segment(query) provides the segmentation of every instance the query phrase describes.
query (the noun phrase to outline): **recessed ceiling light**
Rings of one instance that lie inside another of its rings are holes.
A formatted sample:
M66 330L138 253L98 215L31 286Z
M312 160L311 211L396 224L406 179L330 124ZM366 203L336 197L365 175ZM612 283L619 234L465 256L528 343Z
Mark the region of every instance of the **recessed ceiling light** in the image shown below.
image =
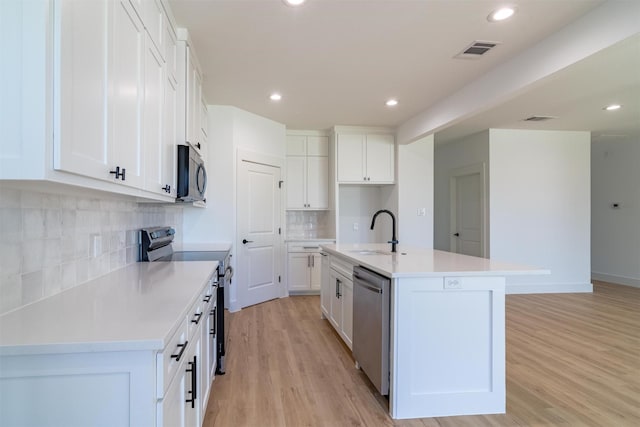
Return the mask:
M282 98L281 94L277 93L274 93L270 95L270 99L273 101L280 101Z
M622 106L618 104L612 104L610 105L603 108L603 109L608 111L612 111L620 109Z
M299 6L303 4L307 0L283 0L284 3L289 6Z
M390 99L386 101L386 105L390 107L395 106L399 103L398 102L396 99Z
M494 11L486 17L489 22L496 22L505 20L513 16L515 12L515 9L511 7L504 7Z

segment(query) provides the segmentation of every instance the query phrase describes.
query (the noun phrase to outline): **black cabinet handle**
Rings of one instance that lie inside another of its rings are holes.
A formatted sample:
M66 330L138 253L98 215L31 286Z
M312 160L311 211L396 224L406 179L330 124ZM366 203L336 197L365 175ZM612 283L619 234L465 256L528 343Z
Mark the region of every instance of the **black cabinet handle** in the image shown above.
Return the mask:
M254 241L246 240L248 239L243 239L242 242L244 244L251 243Z
M210 302L212 295L207 295L203 298L203 302L207 303Z
M110 171L109 173L115 175L115 179L119 179L121 178L124 182L125 178L125 173L126 171L123 167L121 173L120 168L119 166L116 166L115 170Z
M193 357L193 362L189 361L188 363L191 368L185 370L191 373L191 381L192 389L187 392L191 395L191 399L186 399L186 403L191 403L191 407L195 409L195 401L197 398L197 363L196 365L197 360L195 354Z
M210 311L210 316L213 316L213 326L211 330L210 328L210 335L215 336L216 334L217 319L216 318L216 308L214 308L214 309Z
M459 233L455 233L453 234L455 237L459 237L461 235Z
M170 193L171 192L171 188L170 185L166 184L162 189L163 190L167 193Z
M198 143L196 143L196 147L199 149L201 149L201 145L198 141Z
M202 312L195 314L194 319L191 320L192 323L198 324L203 314Z
M176 361L179 361L183 354L187 346L188 342L187 340L184 344L179 344L176 346L180 348L180 351L176 354L172 354L171 357L176 359Z

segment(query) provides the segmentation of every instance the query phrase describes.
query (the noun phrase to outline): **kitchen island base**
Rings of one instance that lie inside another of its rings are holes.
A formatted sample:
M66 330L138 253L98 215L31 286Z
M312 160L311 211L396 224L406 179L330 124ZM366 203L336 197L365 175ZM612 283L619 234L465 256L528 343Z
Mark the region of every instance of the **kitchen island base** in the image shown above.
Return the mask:
M321 246L324 252L321 297L321 310L349 347L357 340L356 331L351 329L353 311L353 298L339 298L352 280L351 272L355 266L360 266L391 279L389 326L389 413L393 419L421 418L462 415L501 414L506 413L505 342L505 285L507 276L549 274L548 270L504 263L492 260L430 249L400 246L397 252L389 252L386 244L337 244ZM336 302L341 310L341 323L333 322Z
M449 277L439 278L397 278L392 282L390 371L391 379L391 389L389 397L389 410L392 418L397 419L460 415L505 413L506 406L505 381L504 277Z

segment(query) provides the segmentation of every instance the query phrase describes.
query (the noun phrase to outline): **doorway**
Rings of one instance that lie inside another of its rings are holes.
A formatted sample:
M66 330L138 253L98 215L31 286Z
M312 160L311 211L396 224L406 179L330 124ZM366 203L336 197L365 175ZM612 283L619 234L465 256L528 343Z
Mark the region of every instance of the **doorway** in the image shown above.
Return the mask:
M488 257L487 227L486 202L486 184L485 163L480 163L473 165L453 170L450 175L450 250L456 253L480 257Z
M236 245L239 254L237 278L238 290L238 300L240 307L246 307L283 296L282 273L282 253L281 160L253 153L238 154L237 227Z

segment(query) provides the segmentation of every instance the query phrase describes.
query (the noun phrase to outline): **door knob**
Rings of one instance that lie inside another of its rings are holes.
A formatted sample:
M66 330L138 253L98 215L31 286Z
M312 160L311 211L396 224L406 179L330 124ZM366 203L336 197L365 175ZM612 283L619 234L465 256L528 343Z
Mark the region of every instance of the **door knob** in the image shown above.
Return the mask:
M453 234L455 237L459 237L461 235L459 233L455 233Z
M246 240L248 239L243 239L242 242L244 244L251 243L254 241Z

